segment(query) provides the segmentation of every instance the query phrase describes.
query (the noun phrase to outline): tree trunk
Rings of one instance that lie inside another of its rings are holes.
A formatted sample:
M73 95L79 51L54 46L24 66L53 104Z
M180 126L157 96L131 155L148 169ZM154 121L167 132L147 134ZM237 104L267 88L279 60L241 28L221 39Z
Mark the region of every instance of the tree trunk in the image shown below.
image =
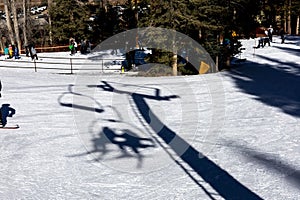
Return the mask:
M284 28L284 32L287 33L287 12L285 8L284 10L284 23L283 21Z
M298 14L297 19L296 31L296 35L300 34L299 33L300 25L300 17Z
M4 54L3 51L4 51L4 47L2 37L2 33L0 31L0 38L1 36L0 41L0 47L3 54Z
M138 22L139 18L138 13L138 1L136 0L134 2L135 6L134 4L135 8L134 10L135 22L135 27L139 28L138 27ZM139 40L138 33L137 31L136 38L136 48L140 48L139 45Z
M288 0L288 9L287 24L287 33L290 34L291 34L291 0Z
M23 30L24 42L24 46L27 46L28 44L27 28L27 19L28 15L27 6L27 1L29 0L23 0L22 6L23 6L24 19Z
M49 41L51 46L53 43L52 28L52 24L51 15L49 15ZM52 0L48 0L48 10L50 10L53 2Z
M173 51L172 62L172 68L173 76L177 76L177 70L178 72L177 66L178 68L177 63L177 53L174 53Z
M13 30L10 16L11 16L9 4L10 6L11 4L10 0L4 0L4 6L6 17L6 21L8 30L9 40L10 38L10 43L14 45L15 43L14 33Z
M177 76L178 74L178 64L177 66L178 56L177 57L178 50L176 44L177 40L176 42L176 33L175 29L172 29L175 31L172 31L173 34L172 41L173 39L172 43L173 47L171 48L173 48L172 53L172 59L171 57L172 61L171 63L172 65L172 72L173 76Z
M19 51L21 50L21 40L19 31L19 27L17 13L16 3L15 0L11 0L11 7L13 15L13 18L14 28L16 40Z

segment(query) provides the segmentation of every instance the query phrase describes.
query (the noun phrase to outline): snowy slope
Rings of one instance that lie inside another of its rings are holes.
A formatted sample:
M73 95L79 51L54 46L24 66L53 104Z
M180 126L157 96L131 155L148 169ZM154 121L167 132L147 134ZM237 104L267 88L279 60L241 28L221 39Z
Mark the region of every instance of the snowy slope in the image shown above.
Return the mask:
M242 41L246 49L240 57L247 58L246 62L238 64L232 70L203 76L142 78L117 74L83 74L77 73L73 75L59 74L56 69L34 71L20 68L1 68L0 74L3 85L3 98L0 99L2 104L7 103L16 110L15 116L7 119L10 124L19 124L20 128L16 130L0 130L1 151L0 156L1 168L0 199L273 199L300 199L300 150L299 146L300 88L299 70L300 64L298 38L288 38L289 44L272 43L270 47L254 50L255 40Z

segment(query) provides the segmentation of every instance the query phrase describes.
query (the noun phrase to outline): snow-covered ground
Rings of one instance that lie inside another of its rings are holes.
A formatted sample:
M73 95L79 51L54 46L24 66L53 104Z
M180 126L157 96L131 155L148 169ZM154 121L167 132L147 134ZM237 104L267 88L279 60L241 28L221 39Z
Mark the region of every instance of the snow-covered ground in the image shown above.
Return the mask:
M16 110L16 115L7 118L9 124L19 124L20 128L13 130L0 129L0 163L0 199L269 199L300 200L300 149L299 145L300 119L300 37L289 37L286 44L280 44L280 39L276 38L270 47L254 50L253 46L257 45L254 40L246 40L242 42L246 49L240 57L248 60L236 65L232 70L208 75L185 77L160 77L152 78L132 77L117 73L76 73L72 75L60 72L56 67L47 70L41 69L34 72L33 68L0 68L0 75L3 86L1 102ZM0 65L5 66L9 62L14 66L18 66L15 61L1 61ZM68 57L67 53L62 53L56 56ZM29 59L25 66L34 64Z

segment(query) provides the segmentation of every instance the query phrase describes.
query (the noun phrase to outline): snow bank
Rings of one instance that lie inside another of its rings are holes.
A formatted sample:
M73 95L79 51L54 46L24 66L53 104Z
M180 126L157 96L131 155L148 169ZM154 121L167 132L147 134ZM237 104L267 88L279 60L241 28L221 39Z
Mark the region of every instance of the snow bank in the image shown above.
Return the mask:
M118 74L77 74L71 75L59 74L58 70L64 63L52 68L47 63L54 54L39 54L44 59L38 60L49 70L22 69L28 67L32 67L33 63L26 57L21 60L29 62L21 66L20 61L1 61L0 65L4 66L9 64L18 68L1 67L0 74L3 85L3 92L2 104L7 103L17 111L14 117L8 119L8 123L21 125L17 130L0 130L1 151L0 158L1 165L0 199L189 199L250 199L299 199L299 146L300 116L299 51L300 47L296 45L300 40L296 38L288 38L288 44L278 44L278 37L271 46L254 50L255 40L242 40L243 44L246 49L241 56L246 59L245 63L240 63L230 71L200 76L182 77L158 77L154 78L128 77ZM78 55L74 58L83 58L92 63L93 57ZM67 52L54 55L70 58Z

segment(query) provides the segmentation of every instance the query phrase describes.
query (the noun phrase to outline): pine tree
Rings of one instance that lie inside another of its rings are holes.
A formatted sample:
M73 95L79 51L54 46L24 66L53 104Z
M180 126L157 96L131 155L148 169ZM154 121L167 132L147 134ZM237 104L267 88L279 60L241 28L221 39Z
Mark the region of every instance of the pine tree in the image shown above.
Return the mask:
M150 7L149 15L141 17L138 25L141 27L160 27L178 31L179 32L189 35L193 35L195 29L199 29L201 23L195 15L196 4L194 2L187 0L173 0L169 1L165 0L158 1L144 2L142 3L149 3ZM166 58L163 62L164 64L171 65L173 70L173 75L177 75L177 60L178 62L177 51L180 50L174 47L178 46L174 40L177 36L175 31L174 35L170 34L171 35L160 36L160 38L157 38L157 42L161 44L166 44L166 46L171 47L173 46L172 53L168 52L163 53L163 50L156 50L155 54L159 55L162 57L156 59L162 61L162 58ZM166 54L170 56L161 56ZM157 34L155 33L148 33L151 34ZM168 32L172 33L172 31Z
M53 35L53 43L67 43L70 37L75 37L75 39L83 39L89 35L88 26L85 20L88 18L87 13L87 9L84 3L76 0L53 0L53 4L50 8L51 24L51 31Z
M232 37L232 33L234 29L233 23L234 15L234 7L230 0L175 0L169 1L164 0L160 1L150 1L150 14L141 20L140 26L150 26L167 28L175 30L185 34L197 41L205 48L214 59L220 56L226 58L226 63L230 57L230 56L237 52L234 48L235 42ZM222 42L220 38L224 38L225 37L232 41L234 43L229 47L220 45Z

